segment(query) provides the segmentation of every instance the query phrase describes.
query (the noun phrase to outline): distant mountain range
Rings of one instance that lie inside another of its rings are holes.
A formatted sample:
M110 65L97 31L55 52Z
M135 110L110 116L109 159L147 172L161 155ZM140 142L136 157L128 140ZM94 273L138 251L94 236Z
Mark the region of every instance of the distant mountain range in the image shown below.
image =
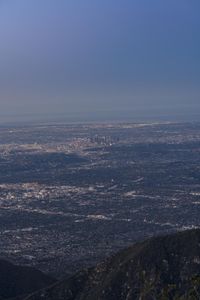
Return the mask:
M0 283L1 299L8 298L8 291L18 294L27 294L28 290L33 290L50 284L51 286L25 297L17 298L25 300L129 300L162 300L166 299L179 300L185 300L200 299L200 230L196 229L150 239L132 246L122 251L96 266L96 267L84 270L65 280L59 281L55 283L52 279L32 269L28 268L19 267L18 272L16 268L5 262L0 265L1 274ZM13 288L10 290L11 284Z

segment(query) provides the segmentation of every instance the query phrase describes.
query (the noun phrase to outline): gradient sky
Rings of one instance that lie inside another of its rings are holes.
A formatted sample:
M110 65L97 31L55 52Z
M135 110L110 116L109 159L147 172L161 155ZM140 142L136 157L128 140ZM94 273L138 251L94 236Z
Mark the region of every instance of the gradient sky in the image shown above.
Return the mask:
M57 114L95 116L106 115L106 117L129 113L137 113L141 111L152 112L156 114L187 111L196 112L200 107L200 0L194 0L25 0L0 0L0 117L12 115Z

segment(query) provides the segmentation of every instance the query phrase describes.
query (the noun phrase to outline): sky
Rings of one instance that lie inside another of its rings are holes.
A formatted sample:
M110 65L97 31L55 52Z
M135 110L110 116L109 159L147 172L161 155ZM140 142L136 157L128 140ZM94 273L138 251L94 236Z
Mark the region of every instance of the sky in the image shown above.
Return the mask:
M100 119L135 118L141 115L167 116L187 114L191 116L200 111L200 0L63 0L0 0L0 121L16 117L21 118L61 116L71 118Z

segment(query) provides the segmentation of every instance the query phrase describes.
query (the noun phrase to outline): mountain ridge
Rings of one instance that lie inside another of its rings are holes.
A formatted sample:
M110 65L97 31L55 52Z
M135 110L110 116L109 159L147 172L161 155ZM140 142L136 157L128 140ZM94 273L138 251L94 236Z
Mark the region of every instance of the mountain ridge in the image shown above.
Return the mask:
M12 263L2 259L0 259L0 299L5 299L17 297L22 295L26 295L43 288L52 284L57 281L51 277L34 268L26 266L20 266L12 264Z
M129 247L107 259L93 268L86 269L79 272L67 279L59 282L48 288L24 298L24 300L92 300L96 299L101 300L137 300L182 299L200 299L200 229L195 229L176 233L168 235L155 237Z

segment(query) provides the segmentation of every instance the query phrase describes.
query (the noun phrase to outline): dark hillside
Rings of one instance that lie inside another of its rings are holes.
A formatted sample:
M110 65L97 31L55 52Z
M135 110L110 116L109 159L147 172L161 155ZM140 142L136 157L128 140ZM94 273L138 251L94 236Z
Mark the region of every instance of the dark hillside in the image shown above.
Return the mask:
M117 254L95 268L82 271L69 279L58 283L54 286L42 292L40 292L26 298L26 300L92 300L96 299L101 300L122 300L141 299L145 300L174 299L200 299L200 230L189 230L191 231L180 232L175 234L153 238L142 243L139 243Z
M18 296L19 295L25 295L33 292L50 285L55 282L55 280L39 271L33 268L22 266L16 266L9 262L0 259L0 299L5 299Z

